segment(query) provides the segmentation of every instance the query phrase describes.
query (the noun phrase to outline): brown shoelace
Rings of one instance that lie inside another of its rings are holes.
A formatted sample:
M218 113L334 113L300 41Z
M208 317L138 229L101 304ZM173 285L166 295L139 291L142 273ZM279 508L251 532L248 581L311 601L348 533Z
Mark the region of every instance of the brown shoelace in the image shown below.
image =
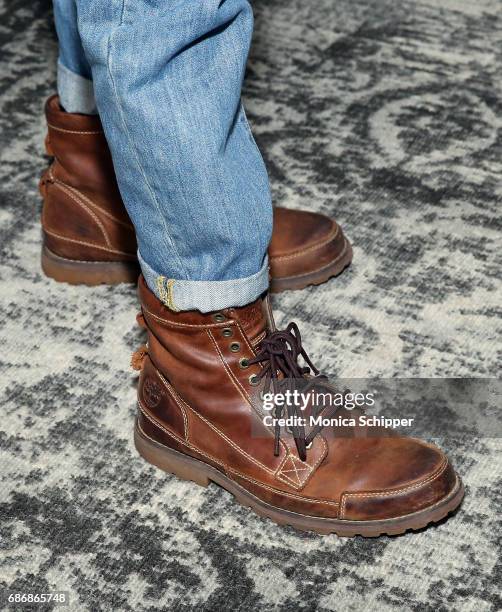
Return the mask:
M257 376L259 380L265 379L264 392L269 392L271 383L276 394L284 381L289 389L296 379L304 379L312 371L315 376L307 382L307 387L312 386L321 379L325 380L325 376L320 375L318 370L313 364L302 345L300 332L296 323L291 322L285 330L273 332L262 341L260 349L256 356L248 361L249 365L257 363L262 364L262 370ZM315 428L306 437L304 425L294 425L291 430L301 461L306 461L306 451L313 439L319 432L321 428ZM274 454L279 455L280 434L281 428L276 419L282 418L284 406L275 405L274 416L276 420L274 428L275 437ZM299 409L293 402L286 402L287 412L296 424L299 415ZM300 355L307 365L302 367L298 362ZM281 381L278 373L285 377ZM305 388L301 391L305 392Z

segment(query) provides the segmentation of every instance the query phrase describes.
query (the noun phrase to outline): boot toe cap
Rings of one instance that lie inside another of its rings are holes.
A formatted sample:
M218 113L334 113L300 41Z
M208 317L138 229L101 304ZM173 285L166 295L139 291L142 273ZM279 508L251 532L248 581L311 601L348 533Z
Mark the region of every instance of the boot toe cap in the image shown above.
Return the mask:
M348 243L340 227L335 221L324 215L305 211L276 208L274 212L274 230L269 249L269 257L272 277L277 278L291 277L312 273L337 261L345 252L348 248Z
M356 490L345 491L341 497L340 510L340 518L351 520L380 520L401 517L432 508L440 504L459 487L459 479L446 455L436 447L416 440L408 439L406 444L394 458L395 464L387 463L374 466L381 473L374 481L374 486L368 481Z

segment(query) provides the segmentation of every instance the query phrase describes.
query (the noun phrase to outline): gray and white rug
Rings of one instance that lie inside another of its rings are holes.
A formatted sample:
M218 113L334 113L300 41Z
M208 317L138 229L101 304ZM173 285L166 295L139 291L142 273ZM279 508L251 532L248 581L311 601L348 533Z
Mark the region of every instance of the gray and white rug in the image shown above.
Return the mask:
M348 540L298 533L258 518L217 487L204 489L168 476L141 462L132 445L132 425L135 412L135 377L129 368L130 353L143 341L135 322L137 302L134 286L89 288L58 285L42 276L39 260L40 247L38 177L44 167L42 102L54 89L56 46L48 0L0 0L0 338L0 462L0 588L20 592L69 591L71 610L141 611L154 610L472 610L476 612L501 609L501 441L484 436L443 441L468 487L462 510L448 521L425 531L394 538ZM296 320L304 332L309 353L324 371L347 377L497 377L502 359L501 239L502 159L502 13L496 0L402 0L257 0L255 39L244 93L248 114L268 164L276 202L293 207L306 207L336 216L354 243L354 265L341 277L318 288L282 295L274 300L279 323Z

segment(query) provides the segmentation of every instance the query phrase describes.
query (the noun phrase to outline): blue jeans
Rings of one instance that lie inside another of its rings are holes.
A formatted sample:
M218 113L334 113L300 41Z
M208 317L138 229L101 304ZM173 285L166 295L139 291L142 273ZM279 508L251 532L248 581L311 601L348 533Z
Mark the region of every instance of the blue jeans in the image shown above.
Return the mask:
M139 262L149 288L173 309L209 311L250 303L268 288L267 249L272 229L272 208L267 173L241 104L241 90L253 26L252 10L247 0L54 0L55 18L60 47L58 67L58 91L63 108L69 112L92 113L98 110L111 151L120 191L137 233Z

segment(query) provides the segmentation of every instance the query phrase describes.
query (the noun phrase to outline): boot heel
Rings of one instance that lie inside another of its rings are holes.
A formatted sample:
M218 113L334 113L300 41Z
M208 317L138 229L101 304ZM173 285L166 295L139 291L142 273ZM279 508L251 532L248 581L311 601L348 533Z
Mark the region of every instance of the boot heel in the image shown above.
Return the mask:
M93 261L84 261L72 260L59 256L54 253L44 244L42 251L41 263L44 274L49 277L59 282L65 282L71 284L81 284L90 286L102 284L112 285L123 283L136 283L139 275L139 268L137 262L127 261L122 262L118 261L103 262Z
M135 446L138 452L146 461L168 473L171 473L184 480L192 481L201 486L207 487L211 481L202 470L204 466L198 461L166 447L146 437L136 423L134 434L134 438Z

